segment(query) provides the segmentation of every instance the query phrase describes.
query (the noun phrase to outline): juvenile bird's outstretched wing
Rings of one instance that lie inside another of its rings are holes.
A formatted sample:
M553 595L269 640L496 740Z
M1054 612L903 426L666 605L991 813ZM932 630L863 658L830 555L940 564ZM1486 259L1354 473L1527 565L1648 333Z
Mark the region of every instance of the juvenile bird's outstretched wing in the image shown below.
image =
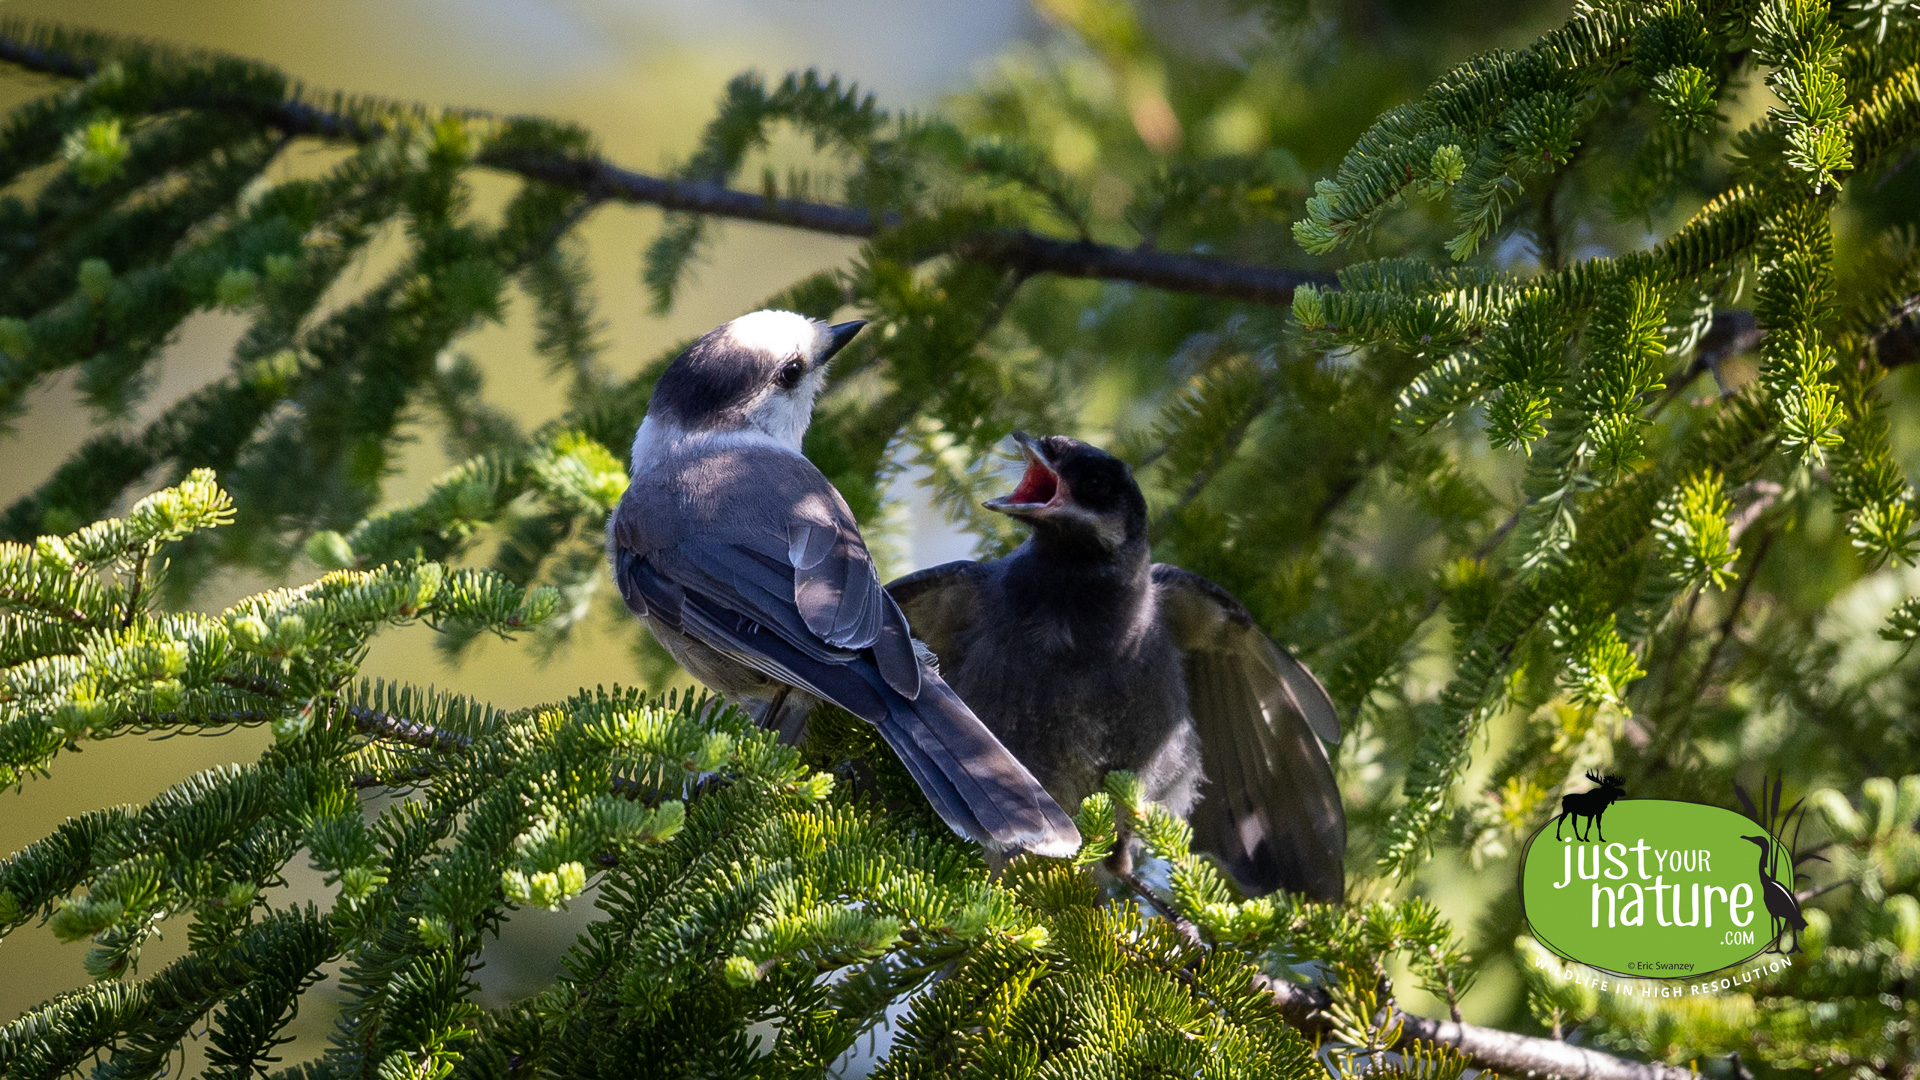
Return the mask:
M1170 565L1154 564L1151 573L1161 619L1185 656L1190 710L1201 744L1202 765L1207 781L1191 819L1197 848L1217 856L1245 887L1263 893L1281 887L1320 899L1337 900L1344 894L1345 816L1323 740L1338 742L1339 718L1324 689L1305 667L1266 636L1232 595L1206 579Z
M955 666L964 663L968 628L975 623L981 582L990 574L984 563L962 560L939 565L902 576L886 586L887 591L905 612L914 636L923 642L936 654Z
M817 469L794 455L767 453L747 464L715 455L676 487L631 488L608 527L616 580L630 608L769 677L838 704L875 725L944 818L956 831L992 846L1059 855L1078 849L1078 832L1050 796L934 673L922 669L914 653L905 617L881 587L849 510ZM727 477L752 477L752 487Z

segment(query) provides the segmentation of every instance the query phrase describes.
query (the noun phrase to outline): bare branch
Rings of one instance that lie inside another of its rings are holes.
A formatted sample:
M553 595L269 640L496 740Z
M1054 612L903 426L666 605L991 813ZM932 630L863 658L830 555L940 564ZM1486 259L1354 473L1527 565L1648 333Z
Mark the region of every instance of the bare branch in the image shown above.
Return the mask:
M1468 1057L1476 1069L1517 1075L1561 1078L1565 1080L1699 1080L1693 1069L1630 1060L1556 1040L1513 1033L1452 1020L1442 1021L1407 1013L1395 1008L1403 1022L1394 1050L1406 1047L1414 1041L1450 1046ZM1332 1001L1321 987L1298 984L1256 973L1255 984L1272 994L1288 1024L1308 1035L1323 1036L1333 1028L1327 1010ZM1120 873L1121 882L1175 927L1189 941L1207 948L1197 925L1175 913L1170 903L1152 890L1134 872Z
M1698 1080L1692 1069L1656 1063L1644 1063L1550 1039L1517 1034L1466 1023L1436 1020L1399 1012L1404 1022L1396 1049L1417 1041L1450 1046L1468 1057L1476 1069L1497 1071L1510 1076L1558 1077L1567 1080ZM1318 988L1262 976L1255 976L1260 986L1272 993L1289 1024L1309 1034L1325 1033L1332 1028L1326 1010L1331 1000Z
M1920 294L1905 299L1873 336L1876 355L1881 365L1888 369L1920 363Z
M953 250L961 257L1002 267L1022 275L1041 274L1128 282L1174 292L1214 296L1271 305L1288 304L1297 285L1334 286L1329 274L1222 261L1194 255L1125 248L1085 241L1068 241L1024 231L997 231L962 237ZM732 189L712 182L653 176L618 167L591 155L557 157L515 148L492 148L480 154L483 165L586 193L590 199L607 199L711 216L752 221L853 238L871 238L901 223L897 215L877 214L863 207L777 198ZM366 144L386 134L385 127L292 98L271 104L252 99L210 98L177 104L242 111L289 136L309 136ZM72 78L91 77L98 65L92 60L33 47L18 39L0 36L0 61L28 70Z

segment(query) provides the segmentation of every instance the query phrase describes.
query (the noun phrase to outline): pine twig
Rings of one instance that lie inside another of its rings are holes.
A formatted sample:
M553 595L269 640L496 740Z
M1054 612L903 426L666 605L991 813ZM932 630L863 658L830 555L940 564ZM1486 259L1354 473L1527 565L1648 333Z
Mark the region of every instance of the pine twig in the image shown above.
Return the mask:
M359 706L347 706L342 712L353 720L359 733L373 738L397 742L420 749L444 753L460 753L471 748L473 740L470 736L438 729L422 722ZM652 803L668 797L690 797L731 782L730 778L717 773L704 773L676 793L643 783L631 777L616 774L611 778L609 788L613 795L627 799ZM400 776L381 776L365 773L353 775L351 782L356 789L387 786L394 780L427 780L438 770L423 761L410 771Z
M471 738L461 734L443 731L426 724L359 706L347 706L342 712L354 721L358 731L373 738L392 740L422 749L441 752L457 752L467 749L472 743Z
M121 630L130 629L139 612L148 567L154 557L156 544L149 542L141 555L135 562L131 571L132 581L126 598L125 609L121 624Z
M1199 941L1198 930L1189 922L1181 918L1168 901L1158 895L1131 869L1117 875L1128 887L1130 891L1143 900L1158 914L1165 920L1179 928L1190 940Z
M29 593L0 589L0 607L10 607L65 621L82 629L94 629L99 625L91 615L75 607L66 607L54 602L50 602Z
M1733 637L1737 622L1751 591L1752 584L1772 545L1774 534L1769 532L1761 537L1747 573L1742 580L1731 605L1718 627L1716 637L1701 667L1699 681L1694 688L1691 697L1696 703L1712 676L1712 670L1729 640Z

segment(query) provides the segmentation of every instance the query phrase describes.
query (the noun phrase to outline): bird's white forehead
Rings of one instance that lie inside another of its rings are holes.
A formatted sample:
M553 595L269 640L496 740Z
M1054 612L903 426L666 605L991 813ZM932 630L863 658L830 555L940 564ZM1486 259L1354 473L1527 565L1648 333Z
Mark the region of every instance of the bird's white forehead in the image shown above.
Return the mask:
M800 356L811 359L817 354L822 335L821 325L797 313L779 310L761 310L738 317L726 325L726 337L731 344L742 349L777 357Z

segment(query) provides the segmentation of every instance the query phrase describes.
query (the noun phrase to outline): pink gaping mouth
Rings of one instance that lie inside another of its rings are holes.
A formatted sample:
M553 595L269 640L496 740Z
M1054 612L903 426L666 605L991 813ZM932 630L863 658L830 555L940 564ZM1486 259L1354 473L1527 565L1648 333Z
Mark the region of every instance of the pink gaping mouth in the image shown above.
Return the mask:
M1047 461L1041 444L1023 432L1015 432L1013 436L1026 458L1026 468L1016 489L1008 495L987 501L984 505L988 509L1020 516L1037 516L1063 507L1069 499L1066 485Z
M1036 457L1030 456L1025 471L1017 488L1009 495L997 501L1012 505L1041 505L1051 502L1056 496L1058 489L1058 476L1047 465Z

